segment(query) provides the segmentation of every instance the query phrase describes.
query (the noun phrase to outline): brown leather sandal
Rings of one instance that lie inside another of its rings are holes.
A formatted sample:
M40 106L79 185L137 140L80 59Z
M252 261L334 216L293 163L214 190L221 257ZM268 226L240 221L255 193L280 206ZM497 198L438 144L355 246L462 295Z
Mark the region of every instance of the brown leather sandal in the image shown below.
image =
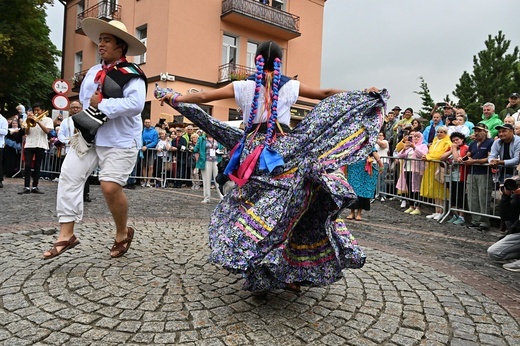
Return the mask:
M133 239L134 235L134 229L130 227L127 227L127 235L125 239L119 242L115 241L110 251L112 252L117 250L117 254L113 255L111 254L112 259L113 258L117 258L123 256L128 250L129 249Z
M53 244L53 246L48 252L51 254L47 256L44 255L43 258L46 259L50 259L56 257L60 255L66 251L75 247L79 242L75 236L76 235L72 235L72 237L67 241L59 241ZM62 249L58 251L57 247L62 247Z

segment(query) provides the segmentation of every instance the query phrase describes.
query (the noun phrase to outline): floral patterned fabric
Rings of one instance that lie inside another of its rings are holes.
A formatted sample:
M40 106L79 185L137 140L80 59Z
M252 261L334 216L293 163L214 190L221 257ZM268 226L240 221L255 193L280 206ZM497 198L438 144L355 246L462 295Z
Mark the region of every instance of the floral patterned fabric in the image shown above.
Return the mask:
M209 227L210 260L233 272L242 273L245 279L244 289L256 291L285 287L286 283L298 283L302 285L321 286L335 282L343 276L342 270L346 268L362 268L366 257L343 221L337 218L340 211L356 201L356 195L344 175L336 170L341 167L364 159L373 148L382 122L381 108L386 104L387 93L371 94L358 91L337 94L320 102L291 133L283 135L279 134L272 146L285 160L284 170L273 175L256 168L249 180L242 188L235 188L218 204L211 216ZM242 132L212 118L195 105L180 103L174 106L184 116L229 148L233 147L242 137ZM241 161L264 140L264 134L249 135L242 153Z

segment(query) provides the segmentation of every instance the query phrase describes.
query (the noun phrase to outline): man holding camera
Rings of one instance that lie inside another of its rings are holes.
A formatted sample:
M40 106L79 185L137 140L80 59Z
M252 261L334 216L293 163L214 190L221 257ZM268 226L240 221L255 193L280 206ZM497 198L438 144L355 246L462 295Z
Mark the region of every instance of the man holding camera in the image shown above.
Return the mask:
M520 94L516 93L512 93L509 97L508 101L509 101L505 109L503 109L500 113L500 119L504 120L506 116L511 115L511 116L516 113L520 110L520 102L519 97L520 99Z
M519 164L520 156L520 137L514 134L514 126L510 124L504 124L494 127L498 132L499 139L494 142L491 148L491 152L488 158L489 165L492 169L500 169L499 181L502 182L513 175L515 167Z
M500 261L517 260L513 262L504 264L503 268L510 271L520 272L520 223L519 219L520 215L520 176L506 179L503 186L501 188L502 192L502 196L500 204L500 210L501 220L505 223L507 230L506 236L491 246L487 250L488 256L495 261Z

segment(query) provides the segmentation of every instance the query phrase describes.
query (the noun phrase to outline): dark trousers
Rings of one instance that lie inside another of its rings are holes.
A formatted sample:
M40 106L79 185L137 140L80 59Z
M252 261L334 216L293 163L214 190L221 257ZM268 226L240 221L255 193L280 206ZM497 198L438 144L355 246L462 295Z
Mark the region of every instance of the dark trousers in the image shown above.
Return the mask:
M45 149L41 148L24 148L24 159L25 163L24 176L25 182L24 180L24 185L26 188L30 188L31 168L33 168L32 179L33 177L33 187L37 187L40 176L41 164L45 154ZM34 166L33 163L33 157L34 159Z
M0 182L3 182L4 172L4 158L3 160L4 154L4 148L0 148Z

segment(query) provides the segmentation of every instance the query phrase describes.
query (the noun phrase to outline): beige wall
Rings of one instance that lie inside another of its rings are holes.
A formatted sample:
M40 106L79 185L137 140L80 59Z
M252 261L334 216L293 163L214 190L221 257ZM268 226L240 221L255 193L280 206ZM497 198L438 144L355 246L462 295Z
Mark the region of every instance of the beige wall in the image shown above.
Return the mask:
M122 6L122 20L131 33L135 33L135 29L143 25L147 25L147 50L146 63L141 65L150 82L147 100L151 102L151 112L152 122L157 121L165 113L173 115L178 113L168 107L162 107L153 98L153 90L160 73L166 72L177 77L175 82L158 81L162 87L170 87L184 94L191 88L209 90L216 88L218 79L218 69L221 64L222 37L224 33L239 37L238 56L237 64L246 65L246 50L248 39L258 43L272 38L285 50L283 72L290 77L297 75L301 82L314 87L320 87L323 14L325 0L285 0L286 6L285 11L300 17L300 36L290 40L274 37L268 29L264 30L242 26L240 22L231 23L221 19L222 0L119 0L118 4ZM83 51L83 70L87 69L96 63L97 48L87 37L75 33L78 0L67 1L67 24L65 36L64 66L63 77L69 80L73 76L75 52ZM229 109L237 109L234 100L226 100L211 103L213 117L227 121ZM97 1L85 1L85 9L95 5ZM69 93L70 98L78 97L76 93ZM186 77L189 81L179 81Z

